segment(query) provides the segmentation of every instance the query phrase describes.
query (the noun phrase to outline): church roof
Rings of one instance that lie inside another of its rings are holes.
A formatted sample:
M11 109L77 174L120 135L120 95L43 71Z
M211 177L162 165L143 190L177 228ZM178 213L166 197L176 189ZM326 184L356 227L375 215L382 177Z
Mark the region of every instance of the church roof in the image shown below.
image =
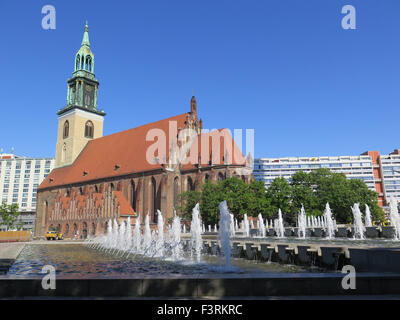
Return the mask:
M165 133L167 144L169 141L169 125L170 121L176 121L176 126L177 130L186 128L190 112L179 115L99 138L90 141L71 165L54 169L41 184L38 189L50 188L89 181L126 175L134 173L150 171L164 168L161 163L150 164L146 157L146 152L150 146L154 144L156 140L146 141L146 137L150 129L156 129L161 130ZM244 158L240 150L229 134L231 147L225 147L222 137L215 139L220 139L220 153L219 158L212 164L236 164L243 165ZM202 148L201 144L208 139L210 147L213 145L213 135L215 138L222 129L200 134L207 138L205 140L198 139L198 152L201 153ZM211 165L212 152L207 152L205 158L202 154L200 161L203 168ZM182 166L183 171L197 168L197 166L190 163ZM232 152L232 161L226 163L227 151ZM166 151L166 159L170 158L170 151L167 145Z
M71 165L53 169L39 187L39 189L89 181L103 178L120 176L133 173L153 170L162 168L161 164L150 164L146 159L146 151L150 145L154 144L154 141L146 141L146 136L150 129L160 129L165 131L167 142L169 138L169 121L177 121L177 128L184 128L188 112L180 115L172 117L106 136L91 140L85 147L76 159ZM168 157L169 150L166 151Z

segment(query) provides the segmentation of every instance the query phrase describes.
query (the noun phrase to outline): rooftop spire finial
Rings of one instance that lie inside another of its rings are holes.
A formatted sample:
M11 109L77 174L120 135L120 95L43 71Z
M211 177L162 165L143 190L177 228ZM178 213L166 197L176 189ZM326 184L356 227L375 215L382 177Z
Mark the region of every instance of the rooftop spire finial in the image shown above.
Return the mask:
M89 37L89 33L88 22L86 19L86 22L84 32L83 39L81 44L82 46L85 45L90 47Z
M191 111L192 113L196 113L197 111L197 104L194 94L191 99Z

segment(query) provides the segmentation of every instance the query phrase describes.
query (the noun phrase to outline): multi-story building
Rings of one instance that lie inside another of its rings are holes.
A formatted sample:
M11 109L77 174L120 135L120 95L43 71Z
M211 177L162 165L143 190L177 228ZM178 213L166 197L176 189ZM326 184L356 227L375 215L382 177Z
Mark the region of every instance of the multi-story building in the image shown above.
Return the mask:
M49 173L54 168L55 160L51 158L30 158L22 157L12 154L0 154L0 201L9 204L17 204L21 213L21 218L24 230L33 230L35 223L36 199L37 188L40 184ZM5 226L1 224L1 217L0 219L0 230L4 230Z
M378 199L380 205L384 206L388 205L389 198L393 195L399 202L400 198L400 150L397 149L388 155L380 155L378 151L368 151L362 154L365 155L370 155L373 160L375 182L377 191L379 195Z
M368 151L358 156L332 156L310 157L263 158L255 159L253 175L256 179L264 182L267 189L276 177L282 177L290 182L292 175L299 171L303 171L308 173L319 168L328 168L333 172L344 173L348 179L360 179L364 181L370 189L378 192L378 202L381 207L386 206L391 195L400 200L400 150L396 150L388 155L379 155L379 151Z

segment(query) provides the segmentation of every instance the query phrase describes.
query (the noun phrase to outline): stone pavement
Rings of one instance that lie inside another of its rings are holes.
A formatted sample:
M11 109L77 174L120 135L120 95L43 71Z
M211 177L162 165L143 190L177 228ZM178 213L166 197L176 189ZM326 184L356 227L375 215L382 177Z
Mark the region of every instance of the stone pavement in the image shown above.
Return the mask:
M12 243L0 243L0 274L5 274L17 258L20 253L24 247L25 243L18 242L14 242Z

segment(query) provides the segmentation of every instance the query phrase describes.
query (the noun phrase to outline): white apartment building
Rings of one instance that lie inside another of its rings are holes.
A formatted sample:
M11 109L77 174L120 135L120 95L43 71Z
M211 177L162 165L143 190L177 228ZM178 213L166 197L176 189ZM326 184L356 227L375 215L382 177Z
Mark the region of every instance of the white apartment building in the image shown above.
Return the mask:
M14 154L0 154L0 201L9 204L18 204L22 219L24 223L23 230L29 230L33 229L36 209L36 194L38 186L51 171L54 167L55 159L51 158L33 158L21 157ZM0 229L5 229L5 227L1 225L1 219L0 221Z
M370 189L378 192L378 204L387 209L389 199L392 195L400 202L400 150L396 149L388 155L380 155L378 151L367 151L359 156L307 157L267 158L263 158L255 159L253 173L256 179L264 182L267 188L275 178L282 177L290 182L292 175L301 170L308 173L312 170L320 168L328 168L333 172L344 173L348 179L360 179L364 181Z
M389 155L380 155L380 164L382 172L383 181L383 185L384 195L386 199L389 199L392 195L399 200L400 200L400 154L391 154Z
M362 155L360 156L337 156L315 157L298 157L276 158L263 158L255 159L253 173L255 178L260 181L264 181L267 189L275 178L283 177L290 183L292 175L299 171L303 171L307 173L320 168L329 168L332 172L343 173L350 179L361 179L367 184L370 189L376 191L375 186L372 158L368 155Z

